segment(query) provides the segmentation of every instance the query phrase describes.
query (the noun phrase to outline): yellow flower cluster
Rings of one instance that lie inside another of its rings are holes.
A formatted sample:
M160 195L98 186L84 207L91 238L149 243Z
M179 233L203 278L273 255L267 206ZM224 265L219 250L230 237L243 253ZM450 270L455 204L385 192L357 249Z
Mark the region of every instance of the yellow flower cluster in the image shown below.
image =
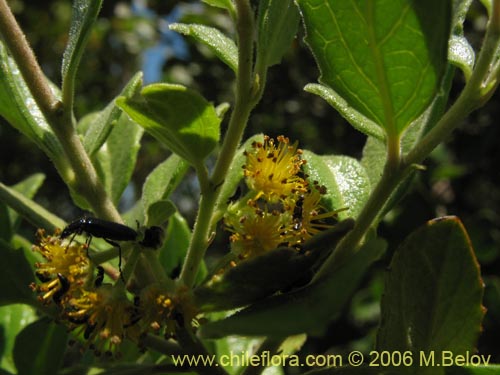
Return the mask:
M297 148L297 142L291 145L288 137L278 136L276 140L265 135L264 142L254 142L251 149L245 151L246 162L243 167L245 181L249 191L243 198L230 204L224 218L227 229L232 233L230 239L233 251L242 259L258 255L281 246L300 248L301 244L315 234L334 225L338 211L327 212L320 204L321 199L327 189L316 182L309 183L301 168L306 162L302 157L302 150Z
M87 278L90 271L89 261L86 255L86 249L84 245L77 244L76 242L62 246L58 231L54 236L46 236L44 230L40 229L36 233L37 244L33 245L33 251L42 255L46 262L39 262L35 263L37 277L42 283L38 285L33 283L30 287L39 294L39 300L45 304L49 304L52 298L57 304L65 304L68 300L68 296L72 294L76 290L80 289Z
M47 235L41 229L37 233L37 242L32 249L43 256L45 262L36 263L36 274L41 283L31 285L32 289L39 294L39 300L44 304L55 303L59 310L58 320L64 323L77 334L83 337L86 341L84 348L91 348L96 355L119 356L118 346L127 338L139 344L141 336L149 332L158 333L164 327L164 335L171 335L175 328L174 311L175 305L161 288L150 288L132 301L128 298L124 288L101 282L105 271L99 266L98 276L94 279L93 268L90 264L87 254L87 246L61 239L58 231L52 236Z

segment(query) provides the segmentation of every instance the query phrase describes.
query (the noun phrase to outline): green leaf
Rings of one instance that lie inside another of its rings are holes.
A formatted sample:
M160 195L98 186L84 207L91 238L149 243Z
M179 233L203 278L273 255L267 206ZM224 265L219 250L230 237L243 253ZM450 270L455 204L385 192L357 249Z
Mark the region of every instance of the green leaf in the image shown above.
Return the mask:
M0 205L0 237L9 243L20 222L19 215L13 210L8 208L7 203L3 202ZM12 189L29 199L33 197L42 184L46 176L40 173L31 176L13 186Z
M369 136L371 136L381 141L385 141L385 134L381 127L380 127L374 122L357 111L352 107L337 93L334 90L327 86L319 84L309 84L304 87L305 91L318 95L334 108L355 128L359 131Z
M269 67L280 63L285 52L289 49L298 29L300 15L297 7L292 0L259 0L259 11L257 24L258 28L257 49L257 66Z
M475 61L475 53L473 48L468 42L465 37L461 36L452 36L449 43L449 51L448 58L450 62L460 68L464 74L467 82L468 81L472 73Z
M173 278L178 276L185 258L191 237L191 232L187 221L177 212L170 217L166 231L165 242L159 253L159 260L168 275Z
M424 113L418 118L406 129L401 138L401 150L403 155L406 155L439 120L444 112L446 108L455 71L451 64L444 75L440 90ZM363 150L363 156L361 162L367 172L372 186L377 184L383 171L384 166L386 162L386 145L373 137L369 137ZM383 211L386 212L392 208L409 190L414 173L411 173L398 187L385 206Z
M83 144L85 149L90 156L93 156L102 146L118 121L122 112L113 99L102 111L88 115L79 122L78 129L79 133L83 135ZM142 73L140 72L135 74L122 91L120 95L129 98L137 94L142 86Z
M352 1L320 0L297 0L302 13L307 34L306 40L314 55L321 72L320 82L330 87L358 112L379 125L391 136L397 136L416 118L424 111L436 92L446 65L447 46L450 29L450 0L376 1L356 0Z
M42 185L45 179L45 175L41 173L36 173L26 178L20 182L12 186L13 189L21 194L27 198L32 199L36 193ZM10 219L16 228L19 224L19 219L18 215L14 212L10 212Z
M0 364L0 368L8 371L12 373L17 373L14 362L13 353L15 340L19 332L26 326L32 322L37 318L35 310L27 305L17 304L0 307L0 338L2 338L2 350L0 353L1 359Z
M10 58L4 45L0 41L0 115L8 121L13 126L33 142L58 166L65 161L65 156L62 146L49 126L40 110L36 104L29 90L24 81L14 60Z
M145 226L158 226L162 227L165 222L176 212L176 208L173 202L169 200L160 200L148 206L145 219Z
M254 336L283 337L301 333L322 334L327 326L342 310L356 288L369 266L380 257L385 248L385 241L378 239L373 239L366 242L362 248L332 273L316 282L289 293L276 295L256 303L244 309L225 319L209 323L201 327L199 333L202 337L211 338L219 338L230 334Z
M69 34L68 44L64 52L62 64L62 90L65 96L70 95L72 101L73 93L73 88L76 75L81 58L83 54L93 26L97 17L102 4L102 0L74 0L73 4L71 24Z
M145 225L149 226L152 225L147 218L150 207L157 202L166 200L178 185L186 173L189 166L179 155L172 154L169 158L157 166L148 176L143 186L142 197L141 197L145 218L146 216Z
M178 277L185 259L191 238L191 232L187 221L177 211L169 219L164 244L159 253L159 260L165 271L172 279ZM197 283L204 279L207 273L205 264L203 261L196 277L196 283Z
M118 204L123 192L129 183L134 169L138 152L140 148L140 142L144 130L131 120L128 116L122 115L119 119L113 130L107 139L105 146L100 149L95 156L94 164L103 182L106 191L114 203Z
M462 70L467 82L470 77L475 63L475 51L464 36L464 32L463 25L465 21L468 10L473 0L454 0L452 6L452 35L449 42L448 58L450 62ZM487 13L491 14L491 8L489 8Z
M56 374L62 362L64 353L66 349L68 333L65 327L52 321L48 318L42 318L24 328L16 338L14 350L14 359L19 375L42 374Z
M311 241L304 243L302 252L298 252L297 249L282 247L253 258L241 262L235 267L230 267L220 276L215 276L194 291L195 304L203 311L216 311L232 309L246 305L262 299L278 291L288 288L298 282L307 282L312 276L312 266L326 258L338 242L354 225L353 220L346 220L338 224L330 230L323 232Z
M176 23L169 25L170 29L184 35L191 36L197 41L207 46L216 56L236 73L238 69L238 49L233 40L226 36L219 30L215 28L198 24L189 24Z
M452 0L452 34L457 35L463 35L463 25L466 19L468 11L473 0ZM485 5L488 11L488 14L491 14L491 7ZM484 0L483 5L486 1L490 0Z
M0 183L0 202L3 202L14 210L25 219L36 227L53 230L57 228L61 228L65 226L65 222L32 200L26 197L12 188Z
M0 306L8 304L21 303L36 305L37 301L35 294L30 290L29 286L34 280L34 276L31 268L22 250L15 250L6 242L0 239L0 254L2 261L3 269L0 275L0 289L2 292L0 295Z
M461 222L455 217L445 217L429 221L427 225L410 234L395 253L386 277L386 284L381 306L381 322L377 337L377 350L404 351L434 353L440 359L442 351L451 351L454 356L473 352L481 330L481 322L485 311L481 304L484 289L478 264L466 232Z
M234 6L231 0L201 0L205 3L211 6L219 8L226 9L232 11L234 11Z
M180 85L168 84L153 84L143 88L141 95L128 99L122 96L116 100L118 106L122 108L129 116L160 142L193 165L199 168L203 161L218 143L220 128L219 130L220 121L213 106L198 93Z
M323 199L327 209L331 210L335 210L343 208L349 208L345 211L339 212L339 218L344 219L348 217L356 218L363 207L369 195L371 189L369 180L365 170L356 159L345 156L319 156L305 149L302 156L307 162L304 166L304 171L308 176L309 181L316 181L327 188L327 192Z
M250 338L238 336L228 336L214 342L215 350L217 357L226 356L230 359L231 353L254 353L256 348L264 341L260 338ZM224 370L230 375L240 375L246 366L240 361L229 361L228 366L224 366ZM213 312L210 317L216 316Z
M216 107L215 108L217 115L221 120L221 121L224 119L225 115L230 108L230 104L226 102L220 104Z

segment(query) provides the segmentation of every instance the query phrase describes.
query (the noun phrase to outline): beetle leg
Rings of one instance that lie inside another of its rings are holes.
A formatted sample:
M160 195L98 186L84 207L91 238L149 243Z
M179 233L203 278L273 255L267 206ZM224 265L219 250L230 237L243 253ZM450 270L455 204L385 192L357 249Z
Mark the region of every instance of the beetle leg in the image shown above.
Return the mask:
M122 252L121 247L118 243L108 239L104 238L105 241L113 246L118 248L119 261L118 266L120 274L120 277L125 284L124 276L123 278L121 265L122 263Z
M78 233L79 232L75 232L68 243L65 249L65 253L66 253L69 247L73 241L75 237Z

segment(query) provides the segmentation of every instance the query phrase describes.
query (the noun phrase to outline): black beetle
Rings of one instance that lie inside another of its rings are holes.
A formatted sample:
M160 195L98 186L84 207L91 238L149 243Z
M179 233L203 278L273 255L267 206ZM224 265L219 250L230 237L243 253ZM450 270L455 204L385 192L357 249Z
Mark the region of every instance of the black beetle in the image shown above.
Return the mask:
M113 246L118 248L119 254L119 263L118 265L121 276L121 246L115 241L136 241L139 236L137 231L125 225L92 217L83 217L72 222L65 227L59 238L63 239L73 235L70 242L78 235L86 233L88 237L86 242L88 250L92 237L101 238ZM144 234L142 240L138 242L142 246L150 248L158 248L161 244L163 240L163 229L155 226L144 229Z

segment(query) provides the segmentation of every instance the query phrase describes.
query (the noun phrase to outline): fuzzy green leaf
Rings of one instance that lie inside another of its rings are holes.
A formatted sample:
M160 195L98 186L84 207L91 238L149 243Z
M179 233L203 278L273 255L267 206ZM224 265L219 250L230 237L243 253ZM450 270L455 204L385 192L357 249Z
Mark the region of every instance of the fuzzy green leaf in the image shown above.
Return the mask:
M172 201L168 200L159 200L148 206L148 209L146 213L145 222L144 221L145 226L161 226L176 212L176 208Z
M386 284L381 307L381 322L377 337L377 350L406 351L433 353L440 358L442 351L451 351L454 356L473 352L481 329L481 322L485 312L482 306L483 285L478 264L465 229L457 217L445 217L428 222L427 225L413 232L401 245L394 255L386 277Z
M328 0L297 0L302 13L307 34L306 40L314 55L321 72L320 83L330 87L344 99L355 110L379 125L391 136L397 136L416 118L424 111L436 92L446 65L447 46L450 29L450 1L446 0L381 1L365 0L344 1Z
M178 277L185 259L191 238L191 230L186 220L176 211L169 219L165 235L165 241L163 246L159 252L159 260L168 275L173 278ZM206 276L206 267L203 261L196 277L196 284Z
M141 95L130 98L121 97L116 100L117 104L134 120L161 143L193 165L198 167L218 143L220 128L219 130L220 120L213 106L198 93L183 86L171 84L153 84L143 88Z
M141 197L144 213L146 218L145 225L154 225L149 222L147 218L150 206L154 205L157 202L166 200L181 181L189 166L182 158L177 155L173 154L166 160L157 166L148 176L143 186L142 199Z
M8 208L7 203L2 201L0 197L1 204L0 205L0 237L9 243L20 222L19 214L15 210ZM39 174L35 174L25 179L12 187L13 190L19 193L28 199L32 198L41 186L46 176L40 173Z
M452 4L452 35L449 42L449 47L448 58L450 62L461 69L467 81L468 80L472 72L475 62L475 54L474 50L465 37L463 25L465 21L469 8L473 0L455 0ZM487 10L490 14L491 8Z
M199 333L202 337L211 338L217 338L232 334L254 336L282 337L302 333L322 334L329 323L342 311L367 269L375 260L379 258L385 249L385 242L378 239L371 239L360 250L340 267L326 277L304 287L288 293L276 295L258 302L242 310L227 318L207 324L201 327Z
M194 295L196 304L204 311L215 311L232 309L253 303L299 282L303 283L308 281L312 276L312 266L325 258L338 242L353 226L353 220L346 220L338 224L330 230L321 233L321 246L318 246L318 238L303 244L304 251L299 253L296 249L284 247L276 249L259 256L241 262L235 267L229 267L224 274L209 281L195 290Z
M25 219L36 227L53 230L56 228L61 228L65 226L65 222L61 219L32 200L26 197L21 193L12 188L0 183L0 201L3 202L14 210Z
M436 95L433 101L422 115L409 126L401 137L401 150L403 155L408 153L417 143L437 122L443 114L447 104L450 90L454 75L455 69L450 65L447 70L443 79L441 89ZM386 160L386 144L372 137L369 136L363 150L363 156L361 162L367 172L372 186L376 185L380 179ZM409 190L414 173L410 173L398 186L386 204L383 211L386 212L392 208Z
M105 147L102 147L95 155L94 160L94 164L101 179L104 183L105 190L111 198L114 203L117 205L123 192L129 183L134 169L138 152L140 148L140 143L144 130L135 123L126 115L119 116L119 118L113 130L105 142Z
M68 335L68 331L63 325L55 323L48 318L42 318L24 328L17 337L14 349L14 360L19 374L56 374L63 360L63 356L66 350L66 344Z
M257 24L258 28L257 49L257 66L261 65L268 67L280 63L285 52L289 49L292 42L295 37L299 23L300 17L297 7L292 0L260 0L259 5L259 11Z
M402 136L401 144L403 154L408 153L413 147L437 122L442 116L447 104L452 81L456 70L452 66L448 66L442 80L441 85L433 100L424 113L411 124ZM380 178L386 159L386 149L385 144L375 139L369 138L363 151L362 163L369 175L372 186L375 186ZM457 53L453 51L454 47L453 38L463 38L463 25L467 12L472 0L459 0L453 1L452 20L453 35L449 45L449 59L462 59L463 61L455 61L456 65L465 64L462 68L465 74L468 73L464 70L474 62L470 60L472 56L467 56L468 52L462 51L462 57L452 56ZM386 211L392 207L404 194L408 190L402 185L394 195L386 206ZM462 49L468 49L467 45L462 45Z
M473 0L453 0L452 5L452 33L455 35L463 35L463 25L467 17L468 12ZM484 0L483 4L484 4L487 9L489 14L491 13L491 7L487 6L485 2L489 2L491 6L491 0Z
M165 235L165 242L159 253L159 260L168 275L173 278L178 277L188 248L191 237L191 232L187 221L177 212L170 217Z
M235 13L234 6L231 0L203 0L201 1L211 6L219 8L229 10L233 15L234 11Z
M355 128L359 131L365 134L373 137L383 142L385 138L385 132L374 122L356 110L348 104L348 102L332 89L327 86L319 84L309 84L304 87L304 90L319 96L334 108Z
M236 336L228 336L230 337L225 337L218 340L214 341L215 351L218 357L225 356L229 356L233 353L254 353L256 347L257 349L264 339L260 338ZM240 361L229 361L228 366L224 366L225 371L230 375L240 375L246 366ZM217 315L221 315L221 313L212 313L210 317L214 317ZM276 375L266 373L262 375ZM223 316L216 316L222 319Z
M62 81L63 93L67 90L72 90L80 61L83 54L93 26L97 17L102 4L102 0L74 0L73 4L71 24L69 34L68 44L64 52L62 64ZM67 94L73 96L73 91Z
M9 123L33 142L51 159L56 162L66 159L62 146L49 126L37 105L24 81L14 60L9 57L6 49L0 40L0 115L8 121Z
M475 61L475 53L473 48L468 42L465 37L454 36L450 39L449 52L448 57L451 63L455 65L461 69L464 74L467 81L471 76Z
M88 115L81 120L77 128L79 132L83 137L83 144L87 153L91 156L100 149L104 143L119 119L122 112L120 108L116 106L114 99L102 111ZM120 95L129 98L138 93L142 85L142 72L135 74L122 91Z
M302 157L308 162L304 166L304 171L309 176L309 181L316 181L327 188L327 192L323 199L325 206L330 210L335 210L343 208L349 208L338 214L340 219L344 219L348 217L356 218L362 208L368 197L371 189L369 180L365 170L356 159L345 156L319 156L305 149Z
M176 23L169 25L170 29L175 31L184 35L192 36L197 41L207 46L218 58L232 69L236 73L238 69L238 49L234 41L225 35L219 30L215 28L198 24L189 24Z

